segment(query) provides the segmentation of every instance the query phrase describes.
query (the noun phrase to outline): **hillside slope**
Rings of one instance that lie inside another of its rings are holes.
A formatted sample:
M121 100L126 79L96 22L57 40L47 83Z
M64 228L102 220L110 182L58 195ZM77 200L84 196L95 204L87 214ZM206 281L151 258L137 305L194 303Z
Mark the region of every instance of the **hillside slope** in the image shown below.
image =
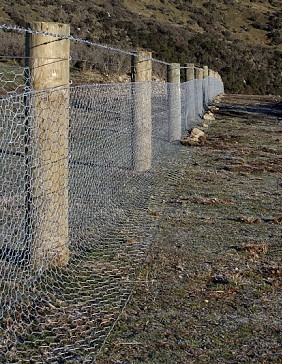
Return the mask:
M218 1L192 0L96 0L75 2L71 0L58 0L55 5L53 1L43 0L23 0L15 1L3 0L0 9L0 22L23 25L30 21L54 21L70 23L73 35L105 43L117 45L126 49L144 48L154 52L154 56L163 60L174 62L193 62L199 65L207 64L222 74L227 92L264 93L281 94L282 42L282 13L278 0L222 0ZM2 42L0 53L9 47Z

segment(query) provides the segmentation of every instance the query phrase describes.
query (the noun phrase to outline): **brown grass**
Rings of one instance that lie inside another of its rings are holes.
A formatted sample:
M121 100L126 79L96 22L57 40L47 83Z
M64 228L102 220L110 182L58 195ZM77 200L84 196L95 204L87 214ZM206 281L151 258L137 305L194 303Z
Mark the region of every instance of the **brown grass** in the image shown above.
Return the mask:
M216 115L218 119L208 128L206 144L195 148L194 160L187 165L185 175L166 199L160 219L160 231L142 269L130 302L103 352L98 360L98 364L209 363L282 363L281 342L281 284L282 280L281 223L282 174L281 137L282 125L278 115L261 111L260 105L267 100L237 96L225 96ZM244 107L238 114L236 110L239 103ZM254 110L249 112L250 103ZM227 111L232 115L226 116Z

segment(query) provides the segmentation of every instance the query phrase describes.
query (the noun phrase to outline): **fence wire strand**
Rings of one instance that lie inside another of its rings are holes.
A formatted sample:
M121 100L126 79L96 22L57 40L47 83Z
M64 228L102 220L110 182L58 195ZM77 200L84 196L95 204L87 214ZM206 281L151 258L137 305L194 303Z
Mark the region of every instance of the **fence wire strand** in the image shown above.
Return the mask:
M150 247L153 243L167 193L174 188L191 156L191 151L172 139L174 120L180 117L182 137L196 123L216 96L224 91L220 79L209 77L203 80L193 80L177 85L163 82L95 84L53 88L36 92L29 87L29 68L1 66L0 73L0 212L0 363L93 363L130 295L140 267ZM150 135L150 167L139 171L136 166L148 157L148 152L141 154L138 144L144 135ZM144 117L144 122L137 126L135 121L137 108ZM169 102L169 95L176 95L175 103ZM136 101L141 94L147 96ZM61 123L67 119L67 127ZM145 120L151 123L149 130Z

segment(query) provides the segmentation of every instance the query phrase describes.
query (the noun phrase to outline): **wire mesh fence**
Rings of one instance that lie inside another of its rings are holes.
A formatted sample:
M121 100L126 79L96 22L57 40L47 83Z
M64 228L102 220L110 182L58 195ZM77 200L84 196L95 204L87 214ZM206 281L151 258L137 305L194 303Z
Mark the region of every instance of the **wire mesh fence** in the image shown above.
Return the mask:
M30 87L29 67L0 65L0 212L0 363L82 363L93 362L129 297L137 274L158 229L158 223L167 192L174 187L191 156L190 151L171 139L171 124L174 120L173 115L180 115L182 136L199 120L207 106L224 89L221 80L213 77L203 80L193 80L177 85L159 81L80 85L71 87L65 86L36 91ZM169 95L179 92L181 109L168 101ZM151 150L142 154L136 146L143 139ZM137 168L137 162L149 156L150 160L144 171ZM144 120L136 126L136 108L144 111ZM147 94L136 103L136 96ZM150 127L144 122L149 118Z

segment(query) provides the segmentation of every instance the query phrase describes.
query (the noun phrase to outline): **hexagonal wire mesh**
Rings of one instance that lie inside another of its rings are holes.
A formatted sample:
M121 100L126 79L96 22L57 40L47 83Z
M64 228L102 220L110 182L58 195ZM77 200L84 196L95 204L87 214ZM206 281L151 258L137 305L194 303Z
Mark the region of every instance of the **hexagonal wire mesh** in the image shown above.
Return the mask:
M128 300L138 272L157 231L158 221L167 192L174 187L190 157L190 152L178 143L170 141L171 115L180 110L174 110L174 104L168 102L168 95L175 95L178 91L181 99L182 134L201 116L208 102L223 91L222 81L211 77L205 80L194 80L180 84L177 92L174 85L163 82L95 84L55 88L36 92L29 89L29 68L0 65L0 115L1 123L0 136L1 170L0 189L1 218L0 235L0 359L2 363L68 363L93 362L123 308ZM141 93L146 95L138 105L145 119L149 114L151 148L150 167L143 171L137 171L133 164L139 149L135 145L137 136L148 132L145 123L137 132L134 125L136 96ZM59 122L62 118L68 121L67 129ZM149 102L152 107L148 115Z
M0 97L4 95L15 94L24 93L22 92L28 91L29 85L30 76L28 67L21 67L14 65L6 64L2 62L0 70Z

